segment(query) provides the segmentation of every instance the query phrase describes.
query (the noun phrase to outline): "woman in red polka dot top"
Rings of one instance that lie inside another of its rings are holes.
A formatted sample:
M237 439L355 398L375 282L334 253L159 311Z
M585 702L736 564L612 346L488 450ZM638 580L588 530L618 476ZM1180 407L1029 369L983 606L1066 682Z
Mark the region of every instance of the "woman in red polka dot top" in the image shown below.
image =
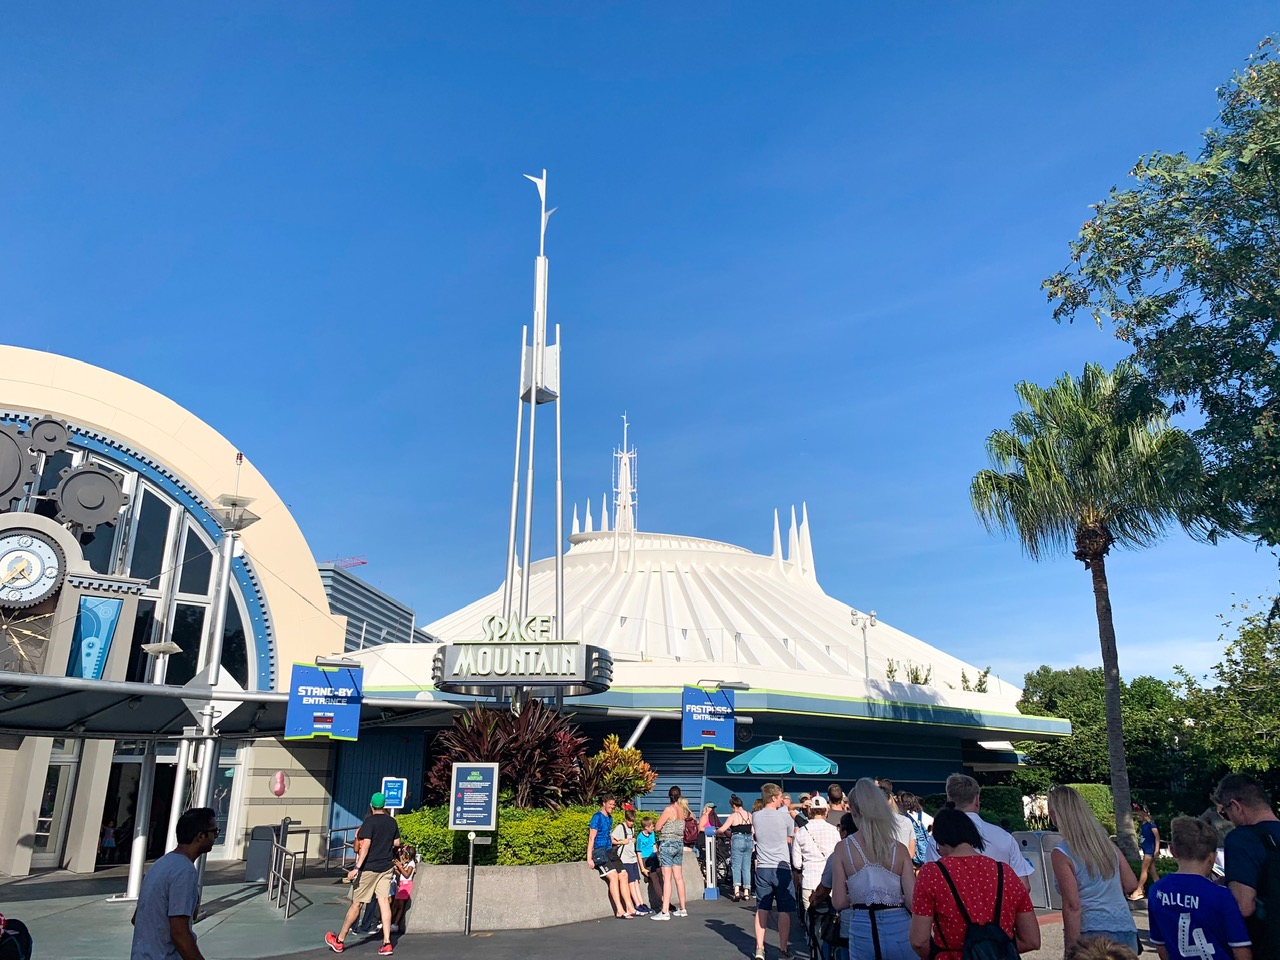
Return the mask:
M946 877L954 884L969 917L976 924L991 923L996 909L997 891L1000 887L999 926L1014 940L1019 954L1040 949L1040 930L1028 892L1010 867L981 854L982 840L977 828L965 813L950 807L939 812L933 824L933 836L940 855L940 861L924 864L917 877L911 907L912 917L909 933L911 946L921 958L935 957L939 960L961 960L967 924Z

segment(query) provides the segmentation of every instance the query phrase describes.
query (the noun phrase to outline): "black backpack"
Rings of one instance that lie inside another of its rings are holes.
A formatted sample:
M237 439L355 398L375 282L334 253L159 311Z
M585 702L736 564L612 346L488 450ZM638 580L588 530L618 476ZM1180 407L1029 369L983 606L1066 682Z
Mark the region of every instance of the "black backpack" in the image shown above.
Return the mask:
M974 924L951 877L940 859L937 865L952 892L961 915L967 925L962 950L963 960L1018 960L1019 956L1015 942L999 924L1002 910L1003 889L1006 866L997 862L997 888L993 918L991 922L984 924Z
M26 926L23 922L0 915L0 960L30 960L33 940Z

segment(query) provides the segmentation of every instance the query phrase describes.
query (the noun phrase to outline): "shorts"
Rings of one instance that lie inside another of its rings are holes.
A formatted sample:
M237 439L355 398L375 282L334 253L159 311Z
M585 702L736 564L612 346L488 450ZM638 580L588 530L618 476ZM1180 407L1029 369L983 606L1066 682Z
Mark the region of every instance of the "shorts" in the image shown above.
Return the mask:
M1089 938L1102 938L1127 947L1136 954L1141 951L1137 934L1135 930L1129 930L1103 931L1096 930L1092 931L1080 931L1080 941Z
M754 879L754 890L757 901L757 911L768 911L774 908L776 899L776 908L779 912L788 913L794 912L796 908L792 868L785 864L778 864L771 866L757 869Z
M661 866L656 852L644 858L644 866L649 872L651 877L655 872L660 871Z
M660 867L673 868L682 866L684 847L682 840L664 840L659 842L658 858Z
M381 872L361 871L352 886L351 898L353 903L362 904L368 903L375 898L382 899L389 898L391 881L394 874L394 868Z
M394 899L400 901L406 901L410 900L412 891L412 880L402 880L398 886L394 895Z
M623 867L629 882L640 882L641 876L638 862L624 862Z
M596 871L602 877L606 877L613 872L623 872L624 866L615 848L611 847L598 847L593 850L592 856Z

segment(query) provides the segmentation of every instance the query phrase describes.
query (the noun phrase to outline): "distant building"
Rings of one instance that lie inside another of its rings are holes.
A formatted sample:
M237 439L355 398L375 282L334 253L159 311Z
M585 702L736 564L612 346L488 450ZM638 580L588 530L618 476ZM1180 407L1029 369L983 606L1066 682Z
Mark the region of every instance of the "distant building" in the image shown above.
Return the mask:
M415 629L415 611L370 585L344 568L333 563L318 564L319 573L332 613L347 618L344 647L344 652L350 652L385 643L425 642L426 638L421 631Z

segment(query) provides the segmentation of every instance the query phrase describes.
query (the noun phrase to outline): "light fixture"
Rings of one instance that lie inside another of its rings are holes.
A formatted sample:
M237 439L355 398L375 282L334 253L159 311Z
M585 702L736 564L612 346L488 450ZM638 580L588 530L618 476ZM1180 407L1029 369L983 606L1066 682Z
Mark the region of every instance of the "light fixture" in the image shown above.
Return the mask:
M711 679L704 679L698 681L696 685L700 687L706 685L713 685L717 690L746 691L751 689L750 683L743 681L727 681Z
M0 698L10 702L16 702L26 696L29 688L23 687L11 687L6 689L0 694Z
M141 705L144 699L138 695L129 699L126 704L129 710L137 710Z
M86 728L84 722L78 722L71 725L70 732L78 735L83 733Z
M181 646L171 640L144 644L139 647L145 653L152 656L168 656L177 654L182 652Z
M352 669L359 668L364 665L360 662L340 656L317 656L314 662L317 667L337 669Z

